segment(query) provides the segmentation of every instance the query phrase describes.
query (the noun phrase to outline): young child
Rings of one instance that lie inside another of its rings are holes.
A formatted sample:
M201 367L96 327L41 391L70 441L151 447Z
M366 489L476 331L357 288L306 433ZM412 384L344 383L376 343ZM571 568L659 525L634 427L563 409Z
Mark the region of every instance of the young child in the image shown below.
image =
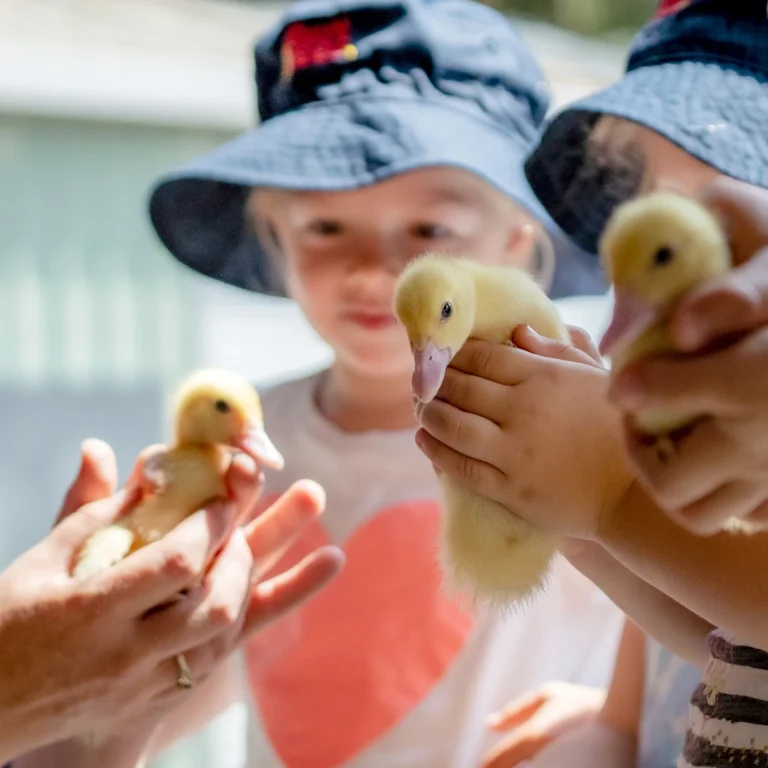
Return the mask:
M663 3L657 18L637 37L629 61L629 72L618 84L555 117L526 167L533 186L559 224L584 247L592 251L607 216L619 201L648 189L672 189L696 196L700 194L723 216L743 261L768 245L768 231L755 214L749 222L744 209L759 210L757 186L768 187L768 62L766 6L757 1L732 5L701 0L693 3ZM618 505L583 513L592 520L569 521L535 517L564 532L596 539L596 544L575 545L570 559L667 646L697 663L706 663L704 637L716 626L724 627L744 640L724 639L720 632L710 635L711 654L704 681L691 700L692 719L679 765L766 764L766 740L762 734L768 688L763 679L765 653L744 646L768 647L768 628L762 617L766 585L765 536L696 538L673 525L634 483ZM759 343L765 316L753 310L751 325L737 319L735 330L753 332L721 351L680 361L665 361L669 392L675 392L674 378L709 394L713 420L722 431L702 426L703 436L686 438L699 452L693 462L684 442L670 469L649 478L666 499L675 483L708 502L710 519L749 515L768 495L764 471L765 450L755 426L766 424L765 402L752 393L766 364L765 345ZM733 299L745 295L745 279L736 273L709 293L708 320L719 332L733 330L714 320L723 306L733 314ZM433 435L419 437L429 458L445 471L457 473L460 464L423 410L419 419ZM503 355L507 372L524 363L524 351L482 349L482 359L498 370ZM521 506L513 487L492 488L490 471L476 472L478 490ZM526 350L563 358L562 353L522 332L515 339ZM455 414L447 429L453 433L479 410L467 392L459 406L468 416ZM456 363L465 371L481 377L479 349ZM518 452L487 462L504 472L520 456ZM478 456L478 444L449 445L460 454ZM647 667L646 691L659 690L653 667ZM755 310L763 299L753 294L741 306ZM493 440L492 430L476 430L477 441ZM740 480L724 494L719 486L726 479ZM500 408L512 408L512 393L498 401ZM660 767L675 763L669 749ZM654 745L645 740L642 764ZM651 379L664 396L661 375ZM614 442L606 416L605 440ZM520 443L520 435L509 431L508 440ZM746 183L722 182L723 174ZM733 455L744 459L735 472ZM737 401L741 412L734 419L733 402ZM686 476L696 469L695 484ZM497 418L485 407L483 416ZM525 464L516 471L528 476Z
M569 247L530 194L521 166L547 110L546 83L529 51L503 17L487 7L462 0L384 4L346 0L332 5L318 1L293 3L281 21L255 47L261 126L161 180L151 198L151 218L162 240L177 259L204 274L243 288L292 297L335 354L331 368L264 393L265 416L271 436L286 460L286 470L267 481L267 498L302 476L318 481L328 493L325 519L281 563L283 569L319 540L343 544L347 559L343 574L308 605L260 634L245 651L243 675L253 707L249 743L250 766L413 766L442 768L476 766L494 738L485 720L515 695L554 676L585 683L606 682L622 618L601 593L564 561L558 562L548 588L532 606L510 615L472 609L444 594L434 552L440 515L440 490L430 465L416 449L411 383L413 356L391 309L395 279L409 259L428 249L471 255L486 262L519 265L539 274L554 296L604 292L594 258ZM190 719L201 702L191 698L178 720Z

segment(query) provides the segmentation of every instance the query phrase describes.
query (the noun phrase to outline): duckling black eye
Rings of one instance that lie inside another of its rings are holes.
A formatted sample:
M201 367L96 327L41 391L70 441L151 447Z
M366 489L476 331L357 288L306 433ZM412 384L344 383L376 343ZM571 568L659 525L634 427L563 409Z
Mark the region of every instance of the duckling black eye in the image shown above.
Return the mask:
M217 411L221 413L229 413L231 409L229 404L223 400L217 400L214 405Z
M452 306L450 302L445 302L442 307L441 312L441 318L445 319L449 318L452 314Z
M653 258L654 266L663 266L671 263L674 257L674 254L671 248L667 247L661 247L656 252Z

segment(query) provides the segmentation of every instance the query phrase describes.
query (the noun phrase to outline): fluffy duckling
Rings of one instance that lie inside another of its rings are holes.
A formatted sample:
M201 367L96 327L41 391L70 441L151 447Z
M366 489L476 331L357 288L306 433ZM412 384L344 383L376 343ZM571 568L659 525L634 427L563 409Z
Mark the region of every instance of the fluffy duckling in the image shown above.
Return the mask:
M142 491L141 501L127 516L93 534L83 546L73 570L73 577L85 579L115 564L136 550L162 537L185 518L215 498L227 496L225 476L234 451L242 451L261 464L276 469L282 469L283 459L266 434L259 395L249 382L237 374L223 369L209 369L195 372L181 385L174 398L174 439L168 450L151 456L145 464L139 481Z
M716 218L703 206L690 198L667 192L655 192L628 202L618 207L609 220L600 242L600 254L603 265L614 287L615 301L612 320L601 341L600 351L611 358L613 375L630 363L646 356L671 352L674 348L669 330L669 318L676 304L689 291L704 281L720 275L731 268L732 258L726 237ZM665 436L688 425L700 415L690 410L654 410L642 410L635 414L637 428L650 436Z
M532 277L520 269L485 265L467 259L426 253L411 262L399 277L394 298L395 313L407 332L414 356L413 392L423 403L433 399L440 387L447 367L453 357L470 337L495 342L509 341L517 325L527 324L541 335L569 343L570 337L554 305ZM558 539L537 530L503 506L470 490L452 478L443 475L444 509L440 554L444 572L455 589L467 589L479 598L502 604L526 598L543 585L559 543Z

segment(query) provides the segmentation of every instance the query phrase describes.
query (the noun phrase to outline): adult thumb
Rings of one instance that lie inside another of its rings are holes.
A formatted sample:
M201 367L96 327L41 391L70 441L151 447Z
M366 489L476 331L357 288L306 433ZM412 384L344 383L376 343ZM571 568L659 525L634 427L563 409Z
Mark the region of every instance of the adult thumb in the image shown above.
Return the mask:
M88 439L81 445L81 461L77 476L69 488L56 519L56 524L85 505L111 496L116 492L118 480L118 472L116 458L113 450L110 445L103 441L95 439Z

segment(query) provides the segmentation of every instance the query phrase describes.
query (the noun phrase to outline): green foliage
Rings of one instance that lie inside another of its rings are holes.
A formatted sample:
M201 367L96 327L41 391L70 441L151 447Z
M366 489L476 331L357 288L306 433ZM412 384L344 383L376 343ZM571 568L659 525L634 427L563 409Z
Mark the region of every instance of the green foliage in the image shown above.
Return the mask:
M521 15L552 23L584 34L597 35L616 33L633 32L650 18L657 4L657 0L484 0L490 5L502 11Z

